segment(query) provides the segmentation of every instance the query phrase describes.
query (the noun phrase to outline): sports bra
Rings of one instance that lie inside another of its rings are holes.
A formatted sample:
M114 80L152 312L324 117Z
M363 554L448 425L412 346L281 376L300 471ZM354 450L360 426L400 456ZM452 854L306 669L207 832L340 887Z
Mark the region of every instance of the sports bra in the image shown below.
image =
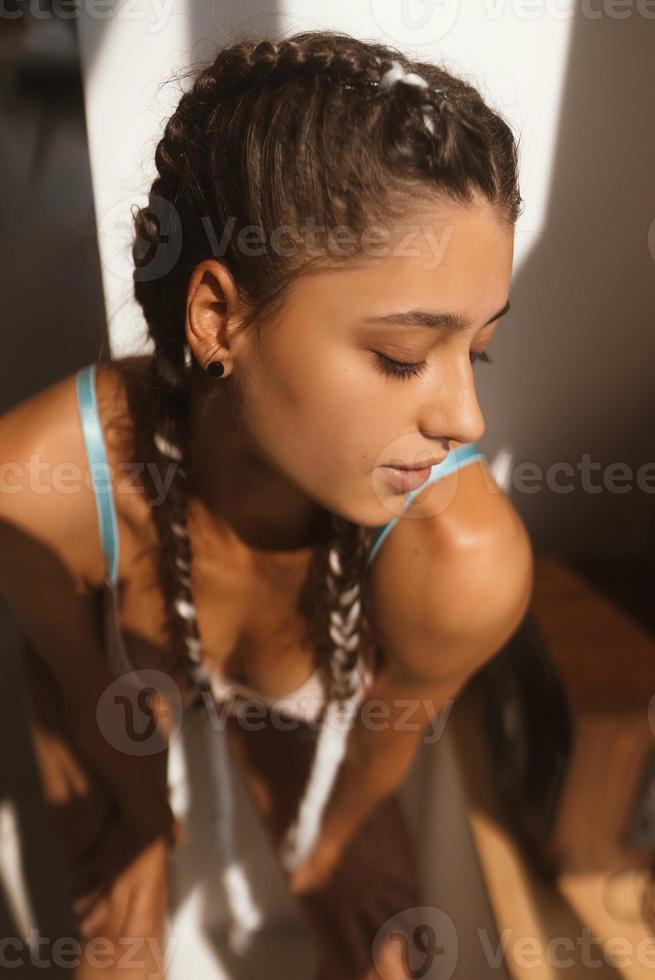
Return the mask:
M107 574L103 591L103 624L106 652L111 666L118 675L134 671L121 631L118 587L119 539L114 500L96 396L95 376L96 362L92 362L76 371L76 390L82 430L95 497L101 546L105 560ZM322 672L318 669L301 685L293 691L280 697L274 697L224 675L212 664L210 668L213 691L217 701L227 701L230 714L238 712L238 699L256 700L304 721L313 721L318 718L325 703L326 693ZM378 552L384 540L416 495L431 483L485 456L473 442L459 446L451 451L444 461L432 467L428 480L417 489L408 493L401 514L385 524L374 529L371 548L367 560L367 568ZM366 664L360 663L356 676L360 697L373 681L372 672Z

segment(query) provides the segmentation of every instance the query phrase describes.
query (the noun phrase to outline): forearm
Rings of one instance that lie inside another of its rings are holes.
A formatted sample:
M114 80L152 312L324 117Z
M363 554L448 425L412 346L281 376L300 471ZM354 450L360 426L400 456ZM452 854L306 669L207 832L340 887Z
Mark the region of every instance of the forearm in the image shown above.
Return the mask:
M167 744L162 734L159 754L138 755L130 751L125 708L114 700L101 700L109 684L114 683L114 694L119 691L114 674L98 672L95 680L86 684L86 697L60 689L50 671L29 640L25 639L22 654L26 688L26 707L48 797L67 799L71 796L85 796L91 792L105 799L107 792L120 804L127 820L133 822L135 843L142 837L148 841L162 833L174 834L173 815L168 801L166 780Z
M385 664L369 690L348 736L346 752L323 817L321 836L340 846L345 844L376 804L399 785L407 772L422 739L436 740L431 731L439 724L452 699L463 684L465 677L436 685L402 679Z

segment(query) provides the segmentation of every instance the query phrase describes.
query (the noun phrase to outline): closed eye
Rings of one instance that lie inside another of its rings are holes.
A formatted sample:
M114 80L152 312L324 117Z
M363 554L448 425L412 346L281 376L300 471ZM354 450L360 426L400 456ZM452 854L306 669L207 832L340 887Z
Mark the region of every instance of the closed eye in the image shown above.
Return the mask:
M386 375L405 379L422 373L427 365L427 361L417 362L402 362L389 358L378 352L374 352L375 356L382 371ZM479 352L471 351L469 356L472 364L479 362L486 363L493 363L493 360L486 351Z
M395 377L406 378L422 373L426 366L427 361L417 362L402 362L391 359L378 352L374 352L377 360L384 374Z

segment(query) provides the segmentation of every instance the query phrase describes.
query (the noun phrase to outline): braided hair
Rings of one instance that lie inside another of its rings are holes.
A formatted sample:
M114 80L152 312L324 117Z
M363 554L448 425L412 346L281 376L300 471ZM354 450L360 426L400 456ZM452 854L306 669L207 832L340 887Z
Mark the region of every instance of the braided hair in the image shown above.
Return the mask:
M177 472L165 500L152 508L161 548L160 572L170 643L187 670L197 703L212 696L191 591L191 553L186 517L188 491L190 390L207 377L185 343L185 313L188 283L196 265L214 256L217 240L225 246L220 256L248 310L240 328L262 331L279 315L295 281L312 267L352 261L358 250L336 260L320 230L346 225L359 237L373 221L403 214L409 201L444 197L470 204L478 193L497 206L501 219L513 226L522 207L517 182L517 146L508 124L485 103L475 88L437 65L412 61L395 48L330 31L307 31L277 42L245 39L221 49L211 63L185 73L194 79L165 125L155 156L157 172L146 206L134 210L134 290L154 346L147 386L152 458L161 469L174 464ZM318 663L328 670L329 692L309 781L295 821L279 850L286 869L294 868L310 850L318 834L322 812L344 753L347 730L357 710L359 649L367 622L363 586L371 532L333 513L330 539L316 548L308 578L314 589L307 628ZM228 760L223 737L211 749L221 790L219 821L226 887L233 916L232 946L243 948L260 918L245 877L240 872L230 831ZM295 249L264 248L255 254L239 246L239 231L254 226L269 235L283 225ZM309 215L315 219L311 254L306 246L302 225Z

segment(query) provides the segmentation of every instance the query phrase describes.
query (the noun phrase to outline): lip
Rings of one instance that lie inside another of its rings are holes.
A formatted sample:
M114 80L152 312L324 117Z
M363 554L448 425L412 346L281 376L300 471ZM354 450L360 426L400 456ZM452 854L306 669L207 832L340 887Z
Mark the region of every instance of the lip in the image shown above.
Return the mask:
M443 456L417 465L404 465L384 464L382 468L388 471L390 482L398 493L405 493L417 489L428 480L433 466L442 462L448 454L444 454Z
M389 474L390 482L398 493L404 493L416 489L428 480L431 472L431 465L424 468L400 468L387 465L383 467Z
M426 460L416 464L406 464L401 460L396 460L384 465L394 469L406 471L421 471L432 468L432 466L437 465L445 459L448 454L447 452L441 456Z

